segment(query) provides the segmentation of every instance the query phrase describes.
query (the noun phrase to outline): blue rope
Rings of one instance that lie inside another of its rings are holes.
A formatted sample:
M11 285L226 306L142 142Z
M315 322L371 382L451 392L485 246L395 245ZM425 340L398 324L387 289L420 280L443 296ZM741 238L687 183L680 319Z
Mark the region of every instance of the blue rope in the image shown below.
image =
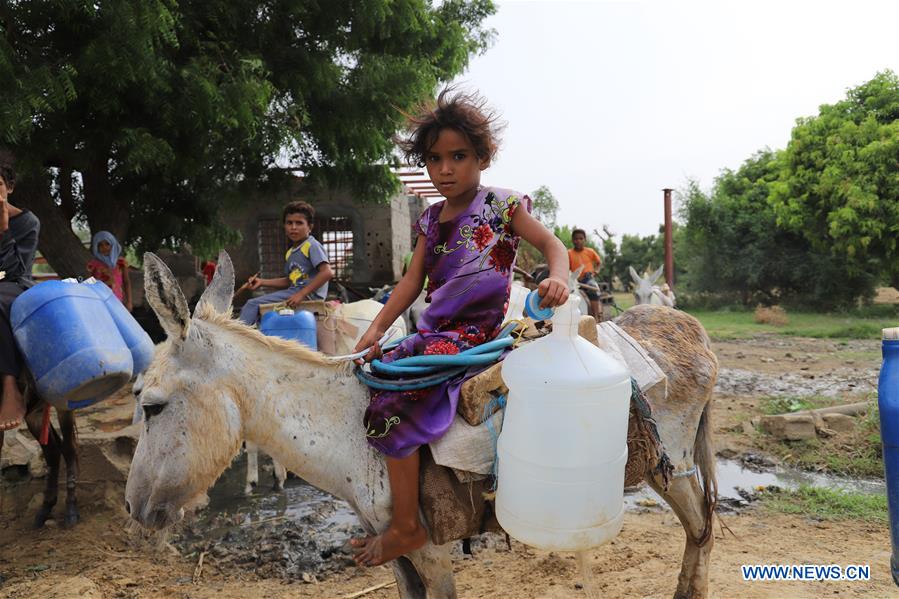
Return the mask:
M504 349L514 344L515 340L511 335L519 322L511 322L505 326L493 340L453 355L421 355L402 358L386 364L380 360L374 360L371 364L372 372L367 372L360 367L356 367L355 374L359 380L370 387L381 390L398 391L415 390L437 385L458 375L473 366L482 366L494 363L501 357ZM384 350L389 351L412 334L385 346ZM404 377L399 380L381 378L381 374ZM414 378L407 375L422 375Z
M491 436L491 442L493 450L493 463L491 471L493 481L491 490L495 491L498 479L498 457L497 452L498 436L493 423L493 416L496 411L506 408L506 396L504 394L495 397L485 405L483 419Z

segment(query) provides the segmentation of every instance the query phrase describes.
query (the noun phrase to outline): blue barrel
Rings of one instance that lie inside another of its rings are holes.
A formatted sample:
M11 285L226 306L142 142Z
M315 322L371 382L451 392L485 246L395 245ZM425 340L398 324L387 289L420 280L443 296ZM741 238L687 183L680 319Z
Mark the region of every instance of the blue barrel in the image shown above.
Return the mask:
M894 583L899 584L899 328L884 329L882 342L883 362L879 377L878 394L881 433L890 522L892 549L891 570Z
M264 334L297 341L317 351L316 321L313 313L306 311L281 310L266 313L262 318L260 324L260 331Z
M11 324L16 341L35 380L38 394L57 408L65 410L86 406L106 397L128 382L132 374L133 362L131 354L105 304L96 293L83 285L58 281L49 281L37 285L21 294L13 303L11 310Z
M143 373L151 363L154 353L154 344L147 332L143 329L106 284L98 282L84 285L95 292L103 301L114 321L125 343L132 355L133 365L133 375Z

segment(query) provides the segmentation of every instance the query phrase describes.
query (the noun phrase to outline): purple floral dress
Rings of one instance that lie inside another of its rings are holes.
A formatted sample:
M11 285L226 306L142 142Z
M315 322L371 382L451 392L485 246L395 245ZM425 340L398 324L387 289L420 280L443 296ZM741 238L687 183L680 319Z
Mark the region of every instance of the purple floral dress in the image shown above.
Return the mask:
M385 363L413 355L454 354L491 340L499 331L509 298L513 266L520 239L511 229L512 216L523 200L529 212L531 199L513 191L495 188L481 188L465 212L446 223L438 222L444 202L438 202L426 210L412 228L426 238L425 270L428 277L426 302L430 303L420 318L417 334L405 340L382 358ZM484 369L477 366L437 386L415 391L381 391L372 389L371 402L365 413L365 424L369 443L385 455L396 458L407 457L420 446L442 437L453 422L462 383Z

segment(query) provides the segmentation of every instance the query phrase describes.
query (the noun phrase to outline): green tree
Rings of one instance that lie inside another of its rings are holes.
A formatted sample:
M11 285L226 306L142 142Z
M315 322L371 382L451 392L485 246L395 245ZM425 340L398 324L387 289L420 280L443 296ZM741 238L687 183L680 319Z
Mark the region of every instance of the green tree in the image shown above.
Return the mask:
M615 272L625 289L630 289L634 286L629 270L631 266L642 275L645 270L655 270L664 263L664 235L660 232L659 234L646 236L623 234L618 256L615 262Z
M495 10L491 0L447 0L436 6L425 0L315 1L307 0L149 0L138 2L123 0L19 0L0 7L0 79L5 83L0 118L2 141L17 155L22 176L14 200L35 212L44 223L40 249L57 271L66 275L81 274L87 256L71 227L74 218L94 230L109 229L123 241L145 248L175 244L199 232L220 228L219 215L229 193L279 181L276 159L301 170L311 183L348 185L363 199L381 200L399 186L391 172L392 136L406 111L463 70L471 54L485 50L493 34L481 24Z
M559 203L548 187L544 185L540 187L531 194L532 202L532 212L533 216L551 230L555 229L557 222L557 215L559 207Z
M776 215L769 201L771 187L777 181L781 168L781 154L764 149L746 161L737 171L726 170L717 178L710 194L704 194L694 180L680 194L681 206L680 216L684 224L680 228L676 255L678 267L684 267L684 282L687 290L734 294L746 305L762 302L768 304L784 301L798 301L824 308L848 305L873 290L873 277L847 269L845 261L826 252L817 251L804 236L778 226Z
M886 70L862 85L848 91L846 99L831 105L822 105L817 116L799 119L782 157L782 168L778 178L771 186L770 202L781 226L802 236L819 252L828 253L845 261L852 276L882 275L894 286L899 286L899 178L896 173L899 162L899 76Z

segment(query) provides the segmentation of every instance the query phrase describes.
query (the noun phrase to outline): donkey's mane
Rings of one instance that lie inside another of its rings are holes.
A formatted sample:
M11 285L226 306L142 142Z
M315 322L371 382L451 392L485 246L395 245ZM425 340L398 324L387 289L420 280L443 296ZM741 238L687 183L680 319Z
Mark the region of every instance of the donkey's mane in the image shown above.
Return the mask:
M336 362L326 355L298 343L277 337L264 335L260 331L226 315L210 309L204 310L197 315L200 319L255 342L276 353L302 361L341 370L349 370L351 362Z

